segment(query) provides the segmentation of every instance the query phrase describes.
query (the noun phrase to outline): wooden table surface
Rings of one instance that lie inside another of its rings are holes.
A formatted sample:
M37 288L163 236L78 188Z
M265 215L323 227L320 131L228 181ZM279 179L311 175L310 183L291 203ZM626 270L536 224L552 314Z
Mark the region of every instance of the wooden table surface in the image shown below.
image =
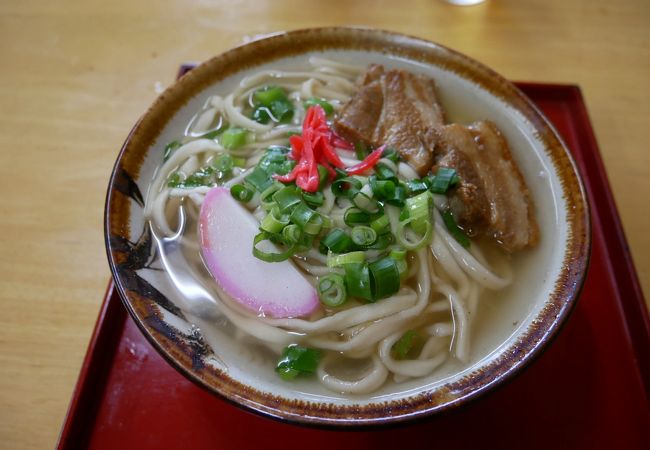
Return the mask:
M105 255L102 224L105 189L117 153L130 128L163 87L172 82L179 62L203 60L256 35L280 30L329 25L363 25L394 30L436 41L476 58L511 79L578 84L582 87L644 291L650 295L650 92L650 3L646 0L613 1L609 0L491 0L474 7L454 7L439 0L363 1L270 1L193 1L3 0L0 4L0 181L2 188L0 215L0 449L52 448L55 444L110 274Z

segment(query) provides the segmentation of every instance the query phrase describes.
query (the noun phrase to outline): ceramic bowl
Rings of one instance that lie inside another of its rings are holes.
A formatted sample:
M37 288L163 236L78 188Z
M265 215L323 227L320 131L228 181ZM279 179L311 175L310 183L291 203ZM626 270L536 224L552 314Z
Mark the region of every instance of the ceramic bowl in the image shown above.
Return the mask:
M585 274L590 246L589 214L584 192L572 158L555 130L536 108L513 84L478 62L435 43L385 31L351 28L320 28L281 33L234 48L198 66L165 91L137 123L120 152L108 188L105 217L106 246L110 266L123 303L148 340L180 372L209 391L248 410L295 423L328 426L352 427L402 422L457 407L505 382L535 358L557 333L576 302ZM400 384L390 383L369 396L345 396L326 391L308 381L284 382L257 356L240 349L227 335L206 332L206 320L197 322L157 264L157 252L143 214L144 196L160 162L164 144L178 135L209 94L228 91L246 73L263 68L281 68L302 62L314 54L360 64L379 63L430 75L437 80L442 103L450 116L463 123L488 117L501 128L526 179L535 203L541 234L540 247L518 262L518 279L499 301L507 302L507 308L486 308L486 314L473 334L469 366L464 368L444 367L430 376Z

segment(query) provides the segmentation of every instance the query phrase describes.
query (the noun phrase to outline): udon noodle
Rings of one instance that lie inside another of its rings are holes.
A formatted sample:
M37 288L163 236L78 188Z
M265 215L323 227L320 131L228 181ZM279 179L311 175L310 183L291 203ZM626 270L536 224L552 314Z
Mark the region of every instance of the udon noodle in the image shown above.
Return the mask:
M319 381L330 390L343 393L362 394L375 391L390 379L398 382L431 374L451 357L466 363L470 352L472 324L485 290L498 290L510 285L512 276L505 258L499 258L498 271L491 267L476 241L468 249L461 246L445 227L440 213L446 206L444 196L435 195L432 222L434 229L431 244L408 253L408 269L397 294L373 303L351 300L339 308L324 308L313 318L278 318L258 316L232 301L215 282L212 287L219 298L220 312L230 319L241 335L251 338L279 353L284 346L294 343L318 349L323 353L316 374ZM166 181L176 172L191 174L221 155L228 154L243 161L242 167L235 167L230 178L216 183L229 187L241 182L253 169L269 146L288 144L287 133L299 132L305 112L303 100L314 97L326 99L337 112L356 90L355 80L364 68L311 56L308 69L303 71L263 70L242 79L234 91L223 95L212 95L190 122L178 147L158 170L147 194L145 215L155 229L166 235L174 234L172 223L181 204L196 219L205 196L212 186L170 187ZM252 93L269 84L283 88L296 109L290 123L258 123L243 113L252 106ZM339 270L327 267L327 257L315 249L293 255L293 261L312 285L316 286L320 277ZM248 143L237 148L226 148L217 140L204 137L225 123L248 130ZM397 358L392 348L408 330L417 330L422 339L418 354L410 359ZM328 189L324 189L324 203L316 210L330 218L335 226L343 223L345 209ZM390 167L405 181L417 178L415 171L407 164L383 159L383 163ZM244 206L260 221L264 213L257 194ZM387 204L384 209L393 232L397 229L399 209ZM353 152L335 149L346 165L359 163ZM336 369L350 360L360 368L351 376ZM186 240L187 251L200 259L198 243Z

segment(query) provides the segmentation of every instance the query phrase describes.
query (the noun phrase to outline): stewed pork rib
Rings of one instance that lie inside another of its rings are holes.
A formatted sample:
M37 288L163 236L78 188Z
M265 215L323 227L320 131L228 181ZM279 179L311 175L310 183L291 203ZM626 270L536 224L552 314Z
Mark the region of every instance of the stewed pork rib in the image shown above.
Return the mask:
M503 136L494 123L487 121L478 121L467 127L457 124L446 125L438 129L434 155L435 163L433 171L440 167L455 168L460 179L459 186L450 191L450 206L454 215L461 225L471 234L493 237L508 253L536 245L539 238L539 229L535 218L533 204L527 186Z
M450 207L456 220L472 236L488 236L495 239L508 253L536 245L539 239L539 230L534 214L534 208L527 186L503 136L494 123L487 121L476 122L469 126L454 124L445 125L444 112L438 100L434 80L402 70L385 70L381 65L371 65L357 82L359 90L343 107L334 123L335 131L352 142L360 142L376 147L382 144L393 148L422 176L430 172L436 173L439 167L455 168L461 183L449 191Z
M437 99L435 82L426 76L413 74L403 70L385 70L381 65L373 65L358 79L359 90L342 109L334 124L335 131L350 141L363 143L374 146L385 145L396 149L404 159L421 175L426 174L433 163L433 153L435 134L434 130L444 124L444 113Z

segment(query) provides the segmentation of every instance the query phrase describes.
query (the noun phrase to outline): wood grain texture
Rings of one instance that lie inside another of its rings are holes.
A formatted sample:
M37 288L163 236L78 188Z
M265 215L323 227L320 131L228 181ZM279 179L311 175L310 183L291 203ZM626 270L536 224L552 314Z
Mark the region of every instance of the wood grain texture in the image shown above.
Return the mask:
M438 0L369 1L314 0L200 1L171 0L157 1L4 0L0 5L0 178L0 271L0 439L0 449L38 449L54 447L109 275L105 254L102 221L105 190L117 152L132 125L157 95L158 90L172 82L179 62L203 60L256 35L280 30L329 25L361 25L395 30L439 42L480 60L512 80L576 83L582 87L645 293L650 293L650 215L647 211L650 188L650 155L647 132L650 116L650 2L639 0L620 2L600 0L491 0L474 7L455 7Z

